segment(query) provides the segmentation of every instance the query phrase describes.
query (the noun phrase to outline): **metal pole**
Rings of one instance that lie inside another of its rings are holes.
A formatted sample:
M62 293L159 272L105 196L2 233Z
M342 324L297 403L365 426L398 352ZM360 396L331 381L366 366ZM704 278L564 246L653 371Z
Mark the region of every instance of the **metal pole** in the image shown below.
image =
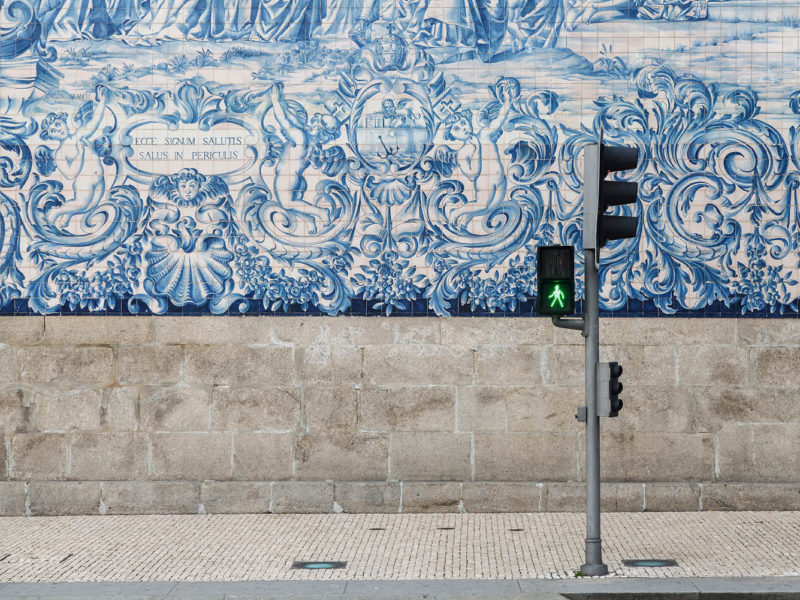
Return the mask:
M599 576L608 574L608 568L602 561L602 550L600 516L600 456L599 419L597 411L597 386L596 375L599 356L599 293L598 272L595 262L595 249L584 250L585 264L585 327L584 331L585 341L585 368L586 420L586 439L587 529L585 551L586 563L581 566L581 573L588 576Z

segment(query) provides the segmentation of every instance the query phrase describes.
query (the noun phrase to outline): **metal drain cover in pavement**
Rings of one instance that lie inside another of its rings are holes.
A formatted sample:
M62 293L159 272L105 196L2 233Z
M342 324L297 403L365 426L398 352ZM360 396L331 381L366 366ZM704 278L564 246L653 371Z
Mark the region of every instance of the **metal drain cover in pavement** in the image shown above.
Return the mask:
M624 566L633 567L674 567L679 565L674 559L626 559L622 561Z
M345 561L295 561L292 565L292 569L335 569L346 568L347 562Z

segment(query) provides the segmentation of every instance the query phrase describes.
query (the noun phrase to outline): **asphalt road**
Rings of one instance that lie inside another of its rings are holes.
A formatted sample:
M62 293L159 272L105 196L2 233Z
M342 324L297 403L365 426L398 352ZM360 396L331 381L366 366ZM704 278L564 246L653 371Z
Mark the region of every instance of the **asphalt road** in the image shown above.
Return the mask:
M437 580L385 581L311 581L215 582L67 583L20 583L0 584L0 599L92 600L310 600L478 600L557 600L564 597L573 600L631 600L640 598L678 600L800 600L800 577L726 578L577 578L573 580Z

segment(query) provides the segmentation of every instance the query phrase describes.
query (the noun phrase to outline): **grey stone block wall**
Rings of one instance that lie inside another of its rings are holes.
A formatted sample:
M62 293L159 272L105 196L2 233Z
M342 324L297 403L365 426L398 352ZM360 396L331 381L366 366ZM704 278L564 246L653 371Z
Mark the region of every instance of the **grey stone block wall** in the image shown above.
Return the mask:
M549 320L532 318L116 317L2 317L0 331L0 515L270 512L389 512L582 511L584 507L584 433L573 414L583 399L583 340L577 332L554 329ZM603 508L610 511L800 509L800 321L787 319L635 319L603 319L601 356L624 364L625 406L619 418L602 420Z

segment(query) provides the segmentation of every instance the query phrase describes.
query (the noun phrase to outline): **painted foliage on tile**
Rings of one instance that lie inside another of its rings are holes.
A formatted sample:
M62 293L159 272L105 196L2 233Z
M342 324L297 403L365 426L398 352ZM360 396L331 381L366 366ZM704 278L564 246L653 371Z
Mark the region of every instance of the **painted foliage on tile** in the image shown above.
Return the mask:
M607 142L638 146L643 160L632 177L640 182L638 235L602 252L603 308L624 313L635 302L667 313L722 305L743 312L797 313L800 156L800 6L796 1L612 0L8 0L0 3L0 304L41 313L72 311L319 311L333 315L351 313L356 305L389 313L449 315L473 310L528 315L536 281L535 247L546 244L576 245L580 262L582 148L604 132Z

